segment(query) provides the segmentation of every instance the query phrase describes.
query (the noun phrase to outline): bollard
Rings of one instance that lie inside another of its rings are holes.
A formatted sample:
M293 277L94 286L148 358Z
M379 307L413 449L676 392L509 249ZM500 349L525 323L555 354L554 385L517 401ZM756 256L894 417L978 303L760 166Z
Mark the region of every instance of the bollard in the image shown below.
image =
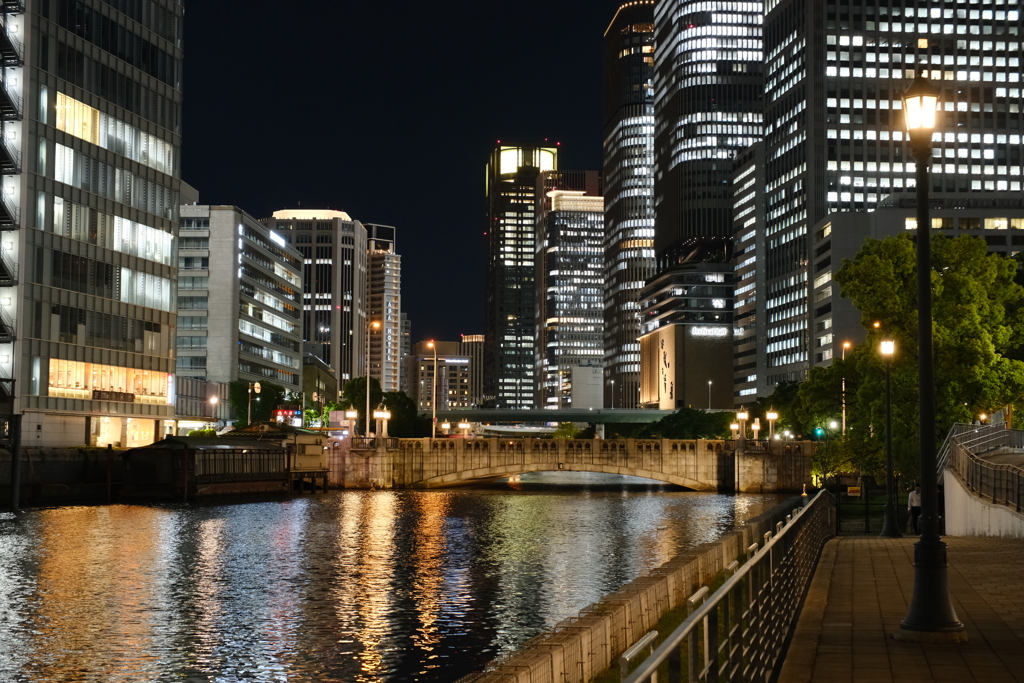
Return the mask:
M12 441L11 486L10 508L12 512L18 512L20 508L21 462L21 415L11 415L8 423Z

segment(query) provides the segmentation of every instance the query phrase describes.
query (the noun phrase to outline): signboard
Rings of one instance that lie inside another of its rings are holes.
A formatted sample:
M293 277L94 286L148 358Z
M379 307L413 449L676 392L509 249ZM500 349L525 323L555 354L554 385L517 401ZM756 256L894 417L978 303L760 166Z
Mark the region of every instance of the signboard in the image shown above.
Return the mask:
M134 403L135 399L135 395L132 393L109 391L92 390L92 399L97 400L121 402Z
M846 494L850 497L861 497L861 487L857 486L849 486Z

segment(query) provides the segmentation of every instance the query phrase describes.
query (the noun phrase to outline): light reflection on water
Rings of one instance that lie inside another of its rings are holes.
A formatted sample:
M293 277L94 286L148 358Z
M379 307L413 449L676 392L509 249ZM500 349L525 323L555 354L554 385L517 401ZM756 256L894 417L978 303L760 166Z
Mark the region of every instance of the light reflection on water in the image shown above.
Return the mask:
M780 496L696 494L622 482L638 480L574 473L526 476L511 486L435 491L348 491L291 500L190 506L112 506L47 509L0 517L0 681L454 681L686 549L710 540L782 500ZM553 476L569 488L551 486Z

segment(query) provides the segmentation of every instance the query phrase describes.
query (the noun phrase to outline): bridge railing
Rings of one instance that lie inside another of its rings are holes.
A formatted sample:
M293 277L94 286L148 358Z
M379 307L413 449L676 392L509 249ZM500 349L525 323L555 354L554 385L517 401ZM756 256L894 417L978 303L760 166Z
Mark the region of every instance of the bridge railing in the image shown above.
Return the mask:
M784 651L785 641L793 627L824 543L834 534L835 499L828 492L820 491L806 507L796 509L772 532L765 533L765 543L759 550L756 543L749 549L756 552L717 590L705 599L633 672L623 679L624 683L727 681L769 680Z
M969 432L951 438L948 466L952 471L972 492L996 504L1005 505L1021 513L1024 493L1024 469L1014 465L993 463L979 458L979 453L1002 448L1024 449L1024 431L1008 429L1002 424L979 432Z

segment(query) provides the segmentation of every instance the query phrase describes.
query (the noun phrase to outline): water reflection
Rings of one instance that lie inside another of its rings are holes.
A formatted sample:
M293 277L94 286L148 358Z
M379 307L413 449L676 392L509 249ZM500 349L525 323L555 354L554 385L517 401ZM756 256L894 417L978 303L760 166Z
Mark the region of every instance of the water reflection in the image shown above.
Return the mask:
M161 681L165 680L344 681L451 681L476 669L686 548L710 540L775 503L779 497L750 495L735 497L680 492L646 484L629 486L594 475L561 475L576 488L553 487L543 475L524 476L513 492L507 485L473 490L342 492L288 501L168 507L119 506L64 508L0 516L0 681Z

